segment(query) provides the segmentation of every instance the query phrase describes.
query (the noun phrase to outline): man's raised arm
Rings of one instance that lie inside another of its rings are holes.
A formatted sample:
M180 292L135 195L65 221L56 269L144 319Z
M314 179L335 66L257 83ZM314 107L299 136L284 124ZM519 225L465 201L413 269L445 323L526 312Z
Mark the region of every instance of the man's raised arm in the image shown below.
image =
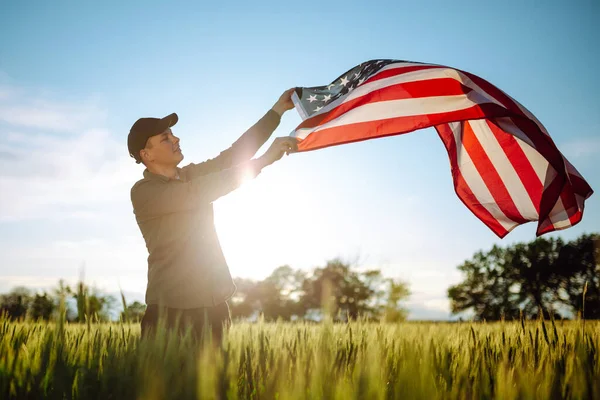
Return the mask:
M262 169L281 159L284 154L297 151L297 139L290 137L281 137L276 139L261 157L249 160L231 168L203 175L187 181L176 181L172 184L165 184L159 181L140 181L131 189L131 200L134 207L134 212L139 222L143 222L169 214L191 210L203 204L210 203L238 188L247 179L256 177Z
M217 157L198 164L191 163L182 168L189 177L193 178L227 169L248 161L253 157L260 148L270 137L280 123L280 119L284 112L294 107L291 97L294 90L293 88L284 92L270 110L257 122L250 128L229 148L220 153Z

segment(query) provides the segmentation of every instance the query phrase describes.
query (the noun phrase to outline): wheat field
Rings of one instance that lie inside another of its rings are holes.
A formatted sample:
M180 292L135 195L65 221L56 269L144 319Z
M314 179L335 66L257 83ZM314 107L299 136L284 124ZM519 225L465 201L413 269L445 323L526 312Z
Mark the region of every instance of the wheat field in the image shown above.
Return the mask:
M331 323L235 323L220 346L207 340L197 344L189 335L180 336L162 332L153 339L140 340L140 324L108 323L69 324L64 321L53 323L13 322L2 318L0 325L0 398L102 399L414 399L600 399L600 322L566 321L542 321L479 323L417 323L384 324L360 321L343 324Z

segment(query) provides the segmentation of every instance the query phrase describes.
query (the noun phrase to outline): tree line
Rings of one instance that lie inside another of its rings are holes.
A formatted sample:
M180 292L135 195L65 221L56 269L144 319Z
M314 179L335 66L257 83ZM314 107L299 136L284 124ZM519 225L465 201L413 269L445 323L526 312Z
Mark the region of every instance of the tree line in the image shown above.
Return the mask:
M528 243L519 243L505 247L494 246L487 252L479 251L470 259L461 264L458 268L464 275L464 281L449 288L448 292L452 313L471 312L477 320L517 319L521 317L532 318L542 315L546 318L568 318L579 317L589 319L600 319L600 234L583 234L574 240L566 241L559 238L539 238Z
M545 317L600 319L600 234L585 234L569 242L559 238L539 238L527 243L519 243L504 247L494 246L488 251L479 251L457 268L464 274L464 281L448 288L451 312L455 314L466 313L477 320L491 320ZM263 280L235 279L237 291L229 303L233 319L298 320L319 320L326 315L341 321L360 317L391 322L405 320L408 314L403 302L410 296L408 284L403 281L385 278L379 269L360 271L340 259L333 259L309 272L285 266L279 267ZM118 304L117 298L92 289L81 280L74 288L61 281L55 289L36 294L21 286L0 297L0 311L11 317L49 320L57 316L60 299L66 299L66 317L70 322L83 322L91 319L109 321ZM119 319L126 321L140 321L144 314L145 305L138 302L128 303L122 293Z
M236 278L237 291L229 303L233 319L255 319L259 317L269 320L291 320L300 319L319 320L327 315L336 320L346 320L360 317L392 322L404 320L408 313L402 302L409 297L409 288L405 282L384 277L380 270L374 269L362 272L352 268L350 264L339 259L329 260L323 267L317 267L310 273L285 266L279 267L263 280L252 280ZM14 319L50 320L56 318L60 310L59 305L63 299L67 320L73 322L84 322L89 320L108 321L119 303L114 296L103 294L89 287L81 279L74 288L61 281L55 289L34 294L30 289L18 287L6 294L0 295L0 311ZM128 303L122 292L119 320L139 322L144 314L146 306L138 302Z

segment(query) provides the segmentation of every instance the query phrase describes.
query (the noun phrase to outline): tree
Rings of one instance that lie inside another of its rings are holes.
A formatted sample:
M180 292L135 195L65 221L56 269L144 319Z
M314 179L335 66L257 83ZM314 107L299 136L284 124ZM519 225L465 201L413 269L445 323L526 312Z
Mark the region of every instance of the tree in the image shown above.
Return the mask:
M559 238L539 238L529 243L520 243L504 248L495 246L488 252L477 252L472 259L466 261L458 267L465 275L464 281L448 289L452 312L456 313L472 309L477 320L517 319L522 312L527 318L534 318L542 312L545 316L561 317L560 309L566 309L572 314L582 309L583 289L586 280L591 288L589 300L593 310L597 309L597 295L600 291L598 259L597 235L589 235L568 243ZM588 316L596 315L594 310Z
M24 287L16 287L6 294L0 296L0 312L5 313L12 319L16 319L25 318L32 300L31 291Z
M304 273L298 270L294 270L287 265L276 268L270 276L259 282L243 279L236 279L237 292L231 302L232 317L247 317L257 312L262 313L265 319L270 320L275 320L279 318L286 320L290 320L294 315L301 316L301 311L298 307L298 300L304 279Z
M29 309L29 316L34 320L42 320L49 321L56 307L55 300L45 292L42 294L36 294L31 303Z
M97 290L92 290L82 281L80 281L77 286L77 292L72 294L77 303L77 315L76 322L84 322L90 319L97 319L102 321L106 321L110 319L110 313L116 302L116 300L113 296L100 294Z
M140 322L145 314L146 306L138 301L135 301L131 304L126 306L125 310L121 312L121 320L129 322Z
M562 276L568 277L568 279L564 279L560 292L565 304L569 305L575 313L580 312L584 313L583 317L587 319L600 319L600 235L596 234L587 234L565 245L561 250L558 259L559 268ZM584 307L584 289L585 291L585 310Z
M325 267L315 269L312 277L305 279L302 286L304 292L300 301L301 308L305 313L311 310L320 310L326 314L333 316L337 315L343 319L348 318L355 319L359 316L373 317L377 316L377 308L370 301L377 292L375 288L369 286L368 281L365 276L351 270L350 266L337 258L327 262ZM366 277L373 279L374 272L370 271L371 277L367 273Z
M249 298L249 294L255 290L254 287L256 286L257 282L247 279L239 278L235 278L234 281L237 288L236 292L233 297L229 301L230 311L233 319L244 318L250 317L255 311L255 304L252 304L251 298Z
M507 251L507 261L516 282L517 294L517 303L528 317L534 317L542 313L555 315L556 306L562 302L558 290L563 280L568 277L561 273L558 261L560 249L565 245L561 238L551 239L539 238L527 244L517 244Z
M410 291L406 283L398 280L390 279L387 280L388 286L388 290L386 291L387 299L384 310L384 322L397 322L404 321L408 314L408 310L402 306L401 302L407 298L410 294Z

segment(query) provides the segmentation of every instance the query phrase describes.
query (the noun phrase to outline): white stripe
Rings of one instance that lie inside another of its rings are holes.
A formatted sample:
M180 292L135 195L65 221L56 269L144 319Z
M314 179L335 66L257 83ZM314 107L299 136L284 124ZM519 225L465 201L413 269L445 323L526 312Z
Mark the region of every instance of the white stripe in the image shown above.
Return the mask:
M559 196L557 202L549 214L548 218L556 230L564 229L571 226L571 223L564 207L561 197Z
M475 92L471 92L466 95L446 96L404 99L370 103L354 108L349 111L326 123L313 128L305 128L296 130L292 135L304 140L311 133L331 128L362 122L374 121L384 119L452 112L470 108L485 101Z
M484 207L498 222L506 231L510 231L519 224L508 218L499 207L482 178L476 169L466 150L462 144L462 125L459 121L455 123L449 123L448 125L453 132L457 151L457 163L466 185L468 186L480 205Z
M540 217L524 185L500 144L485 120L471 120L464 122L470 124L475 135L500 177L520 214L527 220L536 220Z
M343 104L368 94L373 91L379 90L387 87L399 84L437 79L451 78L456 80L481 95L478 97L481 98L483 103L493 103L503 107L503 105L490 95L474 83L465 75L453 69L441 67L439 68L413 71L363 84L347 94L326 105L320 110L309 117L311 118L326 113Z
M544 185L546 178L549 163L535 148L535 147L528 137L516 126L510 118L497 118L495 120L500 128L505 132L513 135L523 151L529 162L532 166L541 182Z

